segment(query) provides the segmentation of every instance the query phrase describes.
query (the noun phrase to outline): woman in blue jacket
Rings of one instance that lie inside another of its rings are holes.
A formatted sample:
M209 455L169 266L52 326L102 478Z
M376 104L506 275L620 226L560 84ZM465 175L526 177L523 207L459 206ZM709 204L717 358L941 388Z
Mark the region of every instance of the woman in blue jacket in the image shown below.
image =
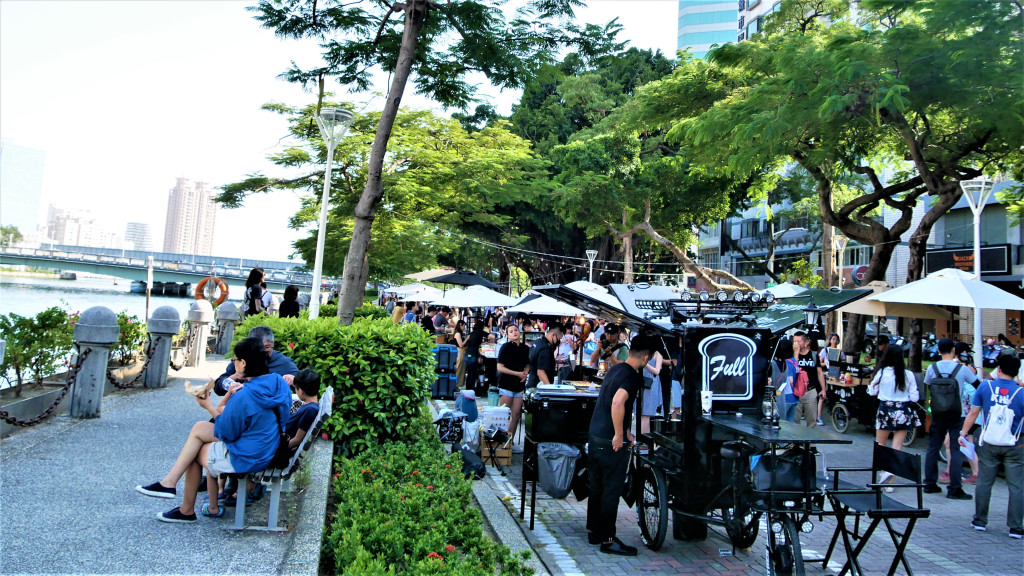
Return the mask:
M262 471L269 465L278 446L281 428L288 419L288 408L292 398L288 386L280 375L268 372L267 357L261 340L257 338L248 338L239 342L234 349L235 372L244 374L248 381L244 384L236 384L237 390L215 410L204 405L214 413L219 412L212 425L212 437L207 435L201 442L194 442L191 434L178 459L191 458L186 472L182 505L157 516L159 520L167 522L196 522L195 503L203 467L208 471L208 490L210 494L217 494L217 476L224 474L242 474ZM211 501L203 504L201 514L218 518L224 514L214 497ZM199 404L212 402L207 395Z

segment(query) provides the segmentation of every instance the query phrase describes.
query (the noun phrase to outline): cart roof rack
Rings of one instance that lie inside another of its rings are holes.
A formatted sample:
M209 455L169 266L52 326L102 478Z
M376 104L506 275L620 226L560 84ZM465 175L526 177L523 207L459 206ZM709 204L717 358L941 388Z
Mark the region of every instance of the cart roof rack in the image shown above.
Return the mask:
M870 295L872 291L868 289L810 289L794 297L772 301L762 292L749 293L741 297L721 292L716 294L687 292L679 293L668 287L645 284L610 284L611 294L621 303L622 309L617 308L606 301L561 285L534 286L535 291L572 305L607 321L626 326L637 333L641 331L664 336L678 336L691 329L758 329L770 331L772 335L777 335L804 323L804 310L813 297L814 304L823 314Z

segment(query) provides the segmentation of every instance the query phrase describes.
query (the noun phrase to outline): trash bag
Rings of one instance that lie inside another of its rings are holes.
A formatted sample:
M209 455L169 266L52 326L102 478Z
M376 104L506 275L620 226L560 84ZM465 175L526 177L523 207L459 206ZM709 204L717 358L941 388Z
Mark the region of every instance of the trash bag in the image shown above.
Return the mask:
M462 470L466 479L472 478L477 480L485 478L486 470L483 460L473 451L464 445L461 450L462 463Z
M462 441L464 446L468 446L473 452L479 452L480 448L480 436L481 424L479 420L475 421L463 423L463 434Z
M564 499L571 491L576 465L576 461L580 456L580 452L575 446L558 443L540 443L537 445L539 481L543 490L550 496L557 499Z

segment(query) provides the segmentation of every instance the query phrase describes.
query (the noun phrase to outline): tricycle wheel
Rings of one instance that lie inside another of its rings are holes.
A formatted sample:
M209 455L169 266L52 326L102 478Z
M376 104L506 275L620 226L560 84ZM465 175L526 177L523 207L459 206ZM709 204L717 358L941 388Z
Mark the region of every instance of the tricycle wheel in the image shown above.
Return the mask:
M744 506L740 508L722 508L722 516L727 534L735 547L743 549L750 548L757 539L760 513L755 513L748 508Z
M770 520L769 527L768 563L771 575L790 575L801 576L805 574L804 570L802 552L799 539L799 533L796 523L790 515L782 515Z
M664 543L667 534L668 520L667 485L664 471L655 468L645 467L642 473L642 492L637 504L637 510L641 535L644 545L652 550L658 550Z
M908 431L903 443L903 447L909 447L915 440L917 435L916 428L912 428L908 430Z
M848 409L845 405L840 403L834 406L831 412L832 426L838 433L845 434L848 429L850 421L850 414Z

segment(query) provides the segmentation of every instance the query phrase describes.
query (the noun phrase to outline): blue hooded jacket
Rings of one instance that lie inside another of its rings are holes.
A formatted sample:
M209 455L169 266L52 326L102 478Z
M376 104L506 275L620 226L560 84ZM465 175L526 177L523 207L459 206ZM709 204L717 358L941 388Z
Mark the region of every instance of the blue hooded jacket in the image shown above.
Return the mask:
M279 374L271 373L251 379L243 388L230 397L224 411L214 422L214 435L227 446L232 466L238 473L261 472L269 465L279 444L280 432L275 410L280 417L281 427L287 422L291 396L288 385Z

